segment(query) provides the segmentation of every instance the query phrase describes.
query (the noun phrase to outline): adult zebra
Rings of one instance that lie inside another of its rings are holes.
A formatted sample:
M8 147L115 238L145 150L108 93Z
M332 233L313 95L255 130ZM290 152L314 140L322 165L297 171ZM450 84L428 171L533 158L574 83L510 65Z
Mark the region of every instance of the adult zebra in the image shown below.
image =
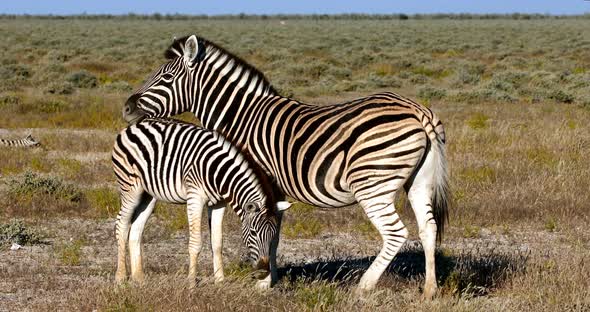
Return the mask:
M276 250L281 211L288 208L290 204L283 202L276 202L278 209L275 209L275 198L269 183L263 183L265 176L259 177L239 150L217 133L183 122L172 120L147 119L123 129L116 139L112 154L112 161L120 191L121 208L117 218L116 233L118 244L118 261L116 280L121 283L126 277L126 247L128 238L132 280L140 281L144 279L142 266L141 239L145 224L152 212L157 199L173 203L187 203L187 212L190 232L189 247L189 281L195 283L197 259L201 249L201 217L204 206L209 204L210 226L215 282L223 281L224 277L221 254L222 244L222 221L226 202L232 207L242 222L242 238L250 253L250 258L257 269L262 270L258 287L267 288L276 280Z
M26 138L13 140L4 139L0 139L0 145L12 147L39 147L40 143L33 138L30 134L25 137Z
M298 200L322 207L341 207L358 202L383 238L383 248L359 282L358 291L373 289L381 276L407 238L408 232L398 215L394 206L395 193L405 187L417 221L426 259L424 297L431 297L437 292L434 256L437 235L441 237L447 217L447 206L449 190L445 150L445 135L441 120L426 107L394 93L381 93L340 104L324 106L308 105L279 95L260 71L217 45L203 38L192 35L174 41L165 54L167 61L128 99L123 110L123 117L129 121L145 115L155 117L171 116L188 111L193 112L206 128L220 132L235 145L248 153L265 172L275 178L277 184L285 193Z

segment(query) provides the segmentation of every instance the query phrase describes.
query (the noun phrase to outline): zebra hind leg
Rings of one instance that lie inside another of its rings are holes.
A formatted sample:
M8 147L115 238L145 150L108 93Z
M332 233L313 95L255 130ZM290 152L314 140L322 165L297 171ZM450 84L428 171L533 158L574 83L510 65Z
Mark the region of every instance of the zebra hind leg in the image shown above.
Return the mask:
M189 190L187 205L187 214L189 226L189 244L188 248L189 254L189 269L188 278L190 287L195 287L196 283L197 263L198 257L202 248L202 242L201 223L203 208L206 203L206 198L198 195Z
M128 190L122 189L120 197L121 207L117 217L115 228L117 243L118 241L118 249L117 270L115 276L116 283L123 283L127 278L126 253L131 221L137 208L141 204L142 190L134 189L130 189Z
M432 205L433 192L435 177L435 171L433 168L435 165L432 152L428 152L424 161L411 180L406 185L409 200L416 217L419 232L419 236L425 253L425 282L423 292L423 298L430 299L436 294L437 286L435 267L435 253L437 233L437 226Z
M362 276L356 292L360 294L366 291L374 289L380 277L386 269L407 239L408 235L408 231L397 213L393 203L381 202L373 200L372 203L359 202L365 212L382 237L383 245L381 250L366 272Z
M131 277L133 281L140 283L144 281L144 276L142 258L142 248L141 243L143 231L146 223L154 208L156 201L152 196L144 192L141 197L141 200L133 216L129 238L129 247L131 270Z

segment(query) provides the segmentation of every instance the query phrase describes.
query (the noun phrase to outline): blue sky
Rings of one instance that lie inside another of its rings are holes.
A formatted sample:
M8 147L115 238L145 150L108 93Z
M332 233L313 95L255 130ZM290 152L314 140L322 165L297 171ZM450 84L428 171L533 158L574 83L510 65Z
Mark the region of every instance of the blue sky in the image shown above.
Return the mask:
M0 13L7 14L79 14L85 12L89 14L125 14L131 12L141 14L163 13L202 14L214 15L219 14L237 14L241 13L256 14L298 13L302 14L367 13L483 13L511 13L516 12L525 13L580 14L590 11L590 1L586 0L486 0L482 1L468 0L419 0L415 1L405 0L370 0L366 1L352 0L296 0L292 1L270 0L251 0L247 1L217 0L204 1L184 0L168 0L164 1L148 0L139 1L121 0L93 0L89 1L73 0L1 0L0 7Z

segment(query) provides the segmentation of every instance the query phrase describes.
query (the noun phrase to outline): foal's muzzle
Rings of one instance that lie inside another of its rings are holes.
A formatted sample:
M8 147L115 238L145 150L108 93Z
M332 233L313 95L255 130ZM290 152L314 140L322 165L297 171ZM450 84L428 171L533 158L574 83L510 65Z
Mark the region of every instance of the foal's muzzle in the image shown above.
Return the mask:
M267 257L261 257L257 262L255 265L256 272L255 274L255 278L259 279L263 279L267 277L270 272L270 267L269 258Z

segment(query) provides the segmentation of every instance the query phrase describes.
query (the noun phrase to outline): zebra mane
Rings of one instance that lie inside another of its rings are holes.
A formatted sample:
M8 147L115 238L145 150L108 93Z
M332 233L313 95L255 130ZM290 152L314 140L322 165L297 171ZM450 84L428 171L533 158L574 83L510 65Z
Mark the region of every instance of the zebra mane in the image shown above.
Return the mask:
M199 46L203 45L206 51L207 49L212 48L219 51L234 60L237 65L257 75L261 79L265 82L265 85L269 86L269 89L272 94L277 94L277 92L272 85L265 75L258 69L241 58L230 52L221 46L202 37L197 37L197 41L199 42ZM185 36L180 38L175 38L173 43L167 48L164 54L165 58L169 60L182 56L184 48L185 43L190 36Z

